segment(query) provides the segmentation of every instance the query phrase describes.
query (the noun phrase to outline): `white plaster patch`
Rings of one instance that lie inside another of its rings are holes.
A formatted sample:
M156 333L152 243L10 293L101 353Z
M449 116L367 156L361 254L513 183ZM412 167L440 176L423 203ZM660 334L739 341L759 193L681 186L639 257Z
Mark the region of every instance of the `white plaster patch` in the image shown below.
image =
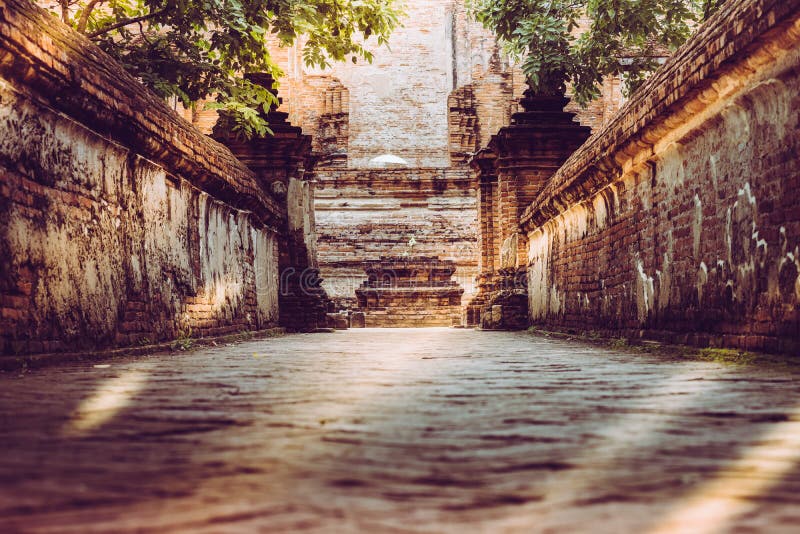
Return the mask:
M550 313L557 315L561 313L561 297L555 284L553 284L550 293L550 304L549 302L550 310L549 308Z
M182 303L177 292L173 291L174 281L196 292L196 280L192 269L191 254L188 246L189 222L189 205L191 201L191 194L188 189L178 190L167 182L166 174L164 170L141 160L136 170L137 179L141 185L141 195L144 229L143 270L151 288L163 287L161 294L165 302L172 302L174 314L180 313ZM164 284L167 279L170 283Z
M718 154L713 154L709 156L710 171L713 187L713 189L716 193L719 187L718 182L719 178L719 172L718 168L720 157Z
M800 275L795 280L795 305L800 302ZM795 265L798 273L800 273L800 248L795 248Z
M674 239L672 229L667 234L667 249L664 253L662 259L662 267L660 271L656 271L658 283L658 306L659 310L664 310L669 306L671 297L672 285L672 259L674 255Z
M703 210L702 203L698 194L694 194L694 218L692 227L693 241L693 255L695 259L700 258L700 249L702 232L703 216Z
M256 294L260 326L278 320L278 315L279 273L278 260L276 252L275 236L273 232L264 229L258 230L251 228L251 238L254 249L254 263Z
M500 257L501 268L516 268L518 264L518 257L517 259L519 234L515 232L515 233L505 239L501 246Z
M749 182L746 182L742 188L738 190L737 196L746 200L749 204L754 205L756 204L756 199L751 189Z
M685 158L682 152L682 146L677 143L671 143L659 156L657 163L657 176L660 181L666 184L670 193L684 185L686 179L684 166Z
M556 223L563 229L563 234L564 242L568 242L581 239L586 236L588 230L589 210L582 204L576 204L563 213L556 219Z
M645 323L650 313L654 306L654 285L653 278L649 276L645 273L643 264L640 258L637 257L635 263L635 298L637 309L638 319L641 324Z
M696 284L698 303L702 306L703 294L703 289L706 284L708 280L708 270L706 264L703 262L701 262L697 273L696 280Z
M212 311L228 318L233 316L240 305L244 296L243 291L245 276L243 266L248 263L245 252L251 244L243 242L237 223L229 207L205 197L202 203L200 229L201 267L203 292L212 298Z
M732 103L725 108L720 114L725 122L725 130L729 138L730 143L734 145L739 152L743 152L746 148L749 142L751 137L750 118L748 110L736 103Z
M736 301L748 305L756 300L758 271L765 263L767 243L759 238L757 224L757 200L748 181L737 192L737 199L728 210L726 216L726 245L728 249L728 263L733 275L733 294Z
M547 280L549 267L549 260L551 245L551 238L543 228L528 234L528 286L529 308L531 318L535 320L546 317L549 304L549 289Z
M732 209L730 206L726 211L726 220L725 227L724 240L727 256L727 262L730 266L733 262L732 257ZM733 208L738 204L735 201Z
M768 125L776 131L772 134L775 138L782 139L789 135L787 131L794 119L793 102L796 96L795 92L782 81L774 78L761 82L749 92L747 101L752 107L753 122L758 125Z
M109 221L103 221L104 231L90 233L80 240L73 233L80 230L80 225L57 225L50 219L43 225L30 219L16 210L12 210L9 219L7 238L14 254L12 261L16 266L23 263L38 265L39 283L32 289L35 306L33 321L51 322L54 318L59 328L68 335L78 334L85 328L96 334L113 332L118 307L124 292L123 274L120 263L119 242L100 239L110 231Z
M603 195L599 194L594 197L593 202L595 224L598 230L603 230L606 226L608 212L605 199Z

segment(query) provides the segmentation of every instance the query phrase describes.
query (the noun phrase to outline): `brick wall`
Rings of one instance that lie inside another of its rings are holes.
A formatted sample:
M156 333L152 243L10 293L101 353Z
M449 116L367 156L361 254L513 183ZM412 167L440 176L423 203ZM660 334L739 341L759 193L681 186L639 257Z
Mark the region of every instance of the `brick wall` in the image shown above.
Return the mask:
M274 324L277 319L278 273L277 229L285 225L286 210L257 184L252 173L224 147L194 129L99 50L46 13L23 0L7 0L0 12L0 315L0 354L32 353L150 343L184 335L203 336L257 329Z
M800 141L797 132L800 121L800 1L740 0L729 2L599 131L565 163L523 215L522 224L529 239L528 272L530 314L534 322L581 330L602 330L710 345L797 352L800 339Z
M390 48L378 47L373 41L366 44L376 56L375 62L339 63L323 71L303 64L303 36L291 47L281 47L277 38L271 39L270 50L273 61L285 72L279 81L283 103L281 109L289 114L289 120L314 138L314 151L325 155L337 151L351 154L350 167L366 167L372 157L388 153L398 154L415 166L444 166L462 161L462 149L452 158L453 145L461 143L465 134L472 150L487 145L492 135L510 122L511 115L519 110L518 102L527 86L519 66L510 63L501 50L494 35L467 16L465 0L418 0L407 5L408 15L390 39ZM602 96L584 108L572 103L569 110L575 112L581 124L596 128L612 117L623 101L619 77L609 77L601 86ZM175 104L185 118L208 134L216 121L217 111L206 110L202 102L189 111ZM353 144L350 143L350 90L353 94ZM588 27L589 20L582 20L581 28ZM471 105L463 106L465 93Z
M467 169L427 169L359 170L342 169L317 172L316 209L319 264L327 293L341 305L354 306L355 289L367 278L362 263L366 260L376 260L383 256L430 256L456 261L456 271L453 277L465 290L464 302L472 296L478 261L476 190ZM408 242L413 235L417 244L410 248Z
M327 291L340 305L355 306L355 290L366 277L361 262L391 255L435 256L456 261L455 279L464 289L465 303L473 293L478 260L477 237L477 193L465 161L497 129L507 123L517 107L515 98L522 94L521 74L502 58L495 38L478 24L467 19L463 0L426 0L407 4L409 15L390 40L390 49L374 46L375 63L337 64L323 74L301 65L302 39L296 46L276 52L286 75L281 81L285 112L315 138L315 151L322 156L317 165L316 221L318 226L320 267ZM410 169L369 169L371 158L391 152L409 162ZM337 101L336 96L313 89L326 83L341 87L343 105L326 114L329 100ZM406 245L413 235L417 242L413 249Z
M283 107L305 131L318 136L329 130L346 134L332 137L347 154L336 161L339 170L331 171L325 158L321 159L315 174L320 190L317 196L317 220L320 237L320 266L327 290L341 304L354 302L354 291L364 278L361 261L402 253L430 255L457 261L456 280L465 288L464 303L474 295L479 260L478 188L474 173L470 184L467 160L521 109L518 102L527 86L520 69L507 61L493 35L467 16L464 0L427 0L408 4L409 16L390 41L390 49L376 49L375 64L336 64L328 74L311 73L297 62L302 43L278 55L287 62L282 87L289 88ZM325 128L322 117L322 94L313 90L325 76L348 89L347 128ZM610 80L604 98L591 108L580 112L577 118L595 127L602 123L620 97ZM367 169L370 158L387 153L397 154L411 163L408 170ZM496 186L492 192L516 228L520 212ZM498 225L495 236L485 248L498 254L508 226ZM419 243L412 251L405 246L412 234ZM521 201L532 200L533 192Z
M373 40L366 43L376 57L371 64L363 61L339 63L321 72L302 64L303 38L290 48L271 47L273 56L284 71L280 89L284 97L283 110L290 114L290 120L315 137L325 124L323 112L326 95L320 89L330 83L341 84L348 92L348 127L344 149L348 155L348 165L354 168L367 167L372 158L389 153L402 157L414 167L446 167L450 165L451 139L448 127L453 119L448 106L448 96L463 87L475 85L476 109L482 123L485 139L507 122L511 112L516 109L514 89L521 88L521 73L501 58L498 45L491 33L467 18L463 0L420 0L406 3L408 15L390 39L389 48L378 46Z

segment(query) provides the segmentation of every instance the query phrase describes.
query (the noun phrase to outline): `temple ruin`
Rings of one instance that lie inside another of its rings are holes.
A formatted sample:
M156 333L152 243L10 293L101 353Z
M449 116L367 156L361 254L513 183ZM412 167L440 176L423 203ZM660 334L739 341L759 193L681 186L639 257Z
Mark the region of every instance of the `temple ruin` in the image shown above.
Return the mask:
M303 62L304 39L283 48L274 34L268 48L284 73L248 72L233 81L278 92L251 114L268 122L271 133L238 136L230 112L159 97L99 47L44 9L87 9L76 1L0 0L0 532L271 532L605 534L795 533L800 525L800 33L800 0L728 0L670 56L653 52L661 66L635 91L624 97L618 76L604 79L601 97L582 109L563 85L535 94L493 35L468 17L464 0L412 0L389 48L368 44L375 60L310 69ZM113 9L152 10L160 3L113 3ZM227 17L239 3L212 2ZM339 1L310 4L341 13Z
M356 325L393 326L440 324L488 329L525 329L531 325L749 349L791 351L797 346L799 286L797 253L795 125L795 13L786 5L769 16L754 0L732 2L660 68L630 101L622 97L619 79L607 79L601 98L582 110L565 98L532 98L519 69L506 59L493 35L469 18L461 0L428 0L409 3L407 23L390 48L375 47L373 63L341 63L323 71L303 65L303 41L271 51L284 73L277 88L283 103L265 114L276 135L242 141L225 129L214 110L182 111L156 98L84 40L23 0L11 0L3 16L3 207L2 234L3 354L42 354L153 345L188 336L205 338L274 327L306 331ZM369 275L395 264L397 288L384 287ZM248 75L268 88L274 80ZM377 320L375 308L395 310ZM421 275L430 285L413 288Z

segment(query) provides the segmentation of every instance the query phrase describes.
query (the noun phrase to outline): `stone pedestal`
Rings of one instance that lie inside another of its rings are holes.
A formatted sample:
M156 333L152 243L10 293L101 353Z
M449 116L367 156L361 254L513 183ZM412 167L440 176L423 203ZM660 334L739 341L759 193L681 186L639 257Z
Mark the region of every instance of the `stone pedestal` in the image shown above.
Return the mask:
M537 97L528 90L521 102L525 111L514 115L511 125L500 130L487 147L476 154L470 162L476 172L481 230L481 276L479 280L479 293L467 307L467 325L493 329L520 329L528 327L527 276L527 240L519 225L522 214L543 189L547 181L576 149L589 137L590 129L574 122L574 114L562 110L569 100L562 97Z
M280 325L292 331L310 331L326 326L327 296L321 284L317 262L313 183L308 179L314 163L311 153L311 138L287 121L288 114L276 110L274 106L269 112L261 114L268 122L273 134L246 140L239 139L230 129L229 121L223 116L214 128L212 137L224 144L244 163L254 171L261 186L286 209L286 219L278 229L280 281L279 304ZM275 83L269 74L247 74L249 81L271 89Z
M383 257L379 260L363 262L368 278L356 292L359 308L364 314L366 327L424 327L461 325L461 298L464 291L456 282L451 280L456 268L455 262L431 257L408 258L404 257Z

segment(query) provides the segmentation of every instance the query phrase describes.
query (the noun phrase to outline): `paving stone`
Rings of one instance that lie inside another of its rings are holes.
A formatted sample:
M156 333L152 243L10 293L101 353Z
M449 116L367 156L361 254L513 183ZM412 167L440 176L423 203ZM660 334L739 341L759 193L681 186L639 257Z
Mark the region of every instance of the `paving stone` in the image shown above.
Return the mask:
M363 329L291 336L202 349L194 352L112 360L104 364L75 364L0 377L0 532L601 532L796 532L800 522L800 371L784 368L727 365L643 355L517 333L436 328L428 329Z

